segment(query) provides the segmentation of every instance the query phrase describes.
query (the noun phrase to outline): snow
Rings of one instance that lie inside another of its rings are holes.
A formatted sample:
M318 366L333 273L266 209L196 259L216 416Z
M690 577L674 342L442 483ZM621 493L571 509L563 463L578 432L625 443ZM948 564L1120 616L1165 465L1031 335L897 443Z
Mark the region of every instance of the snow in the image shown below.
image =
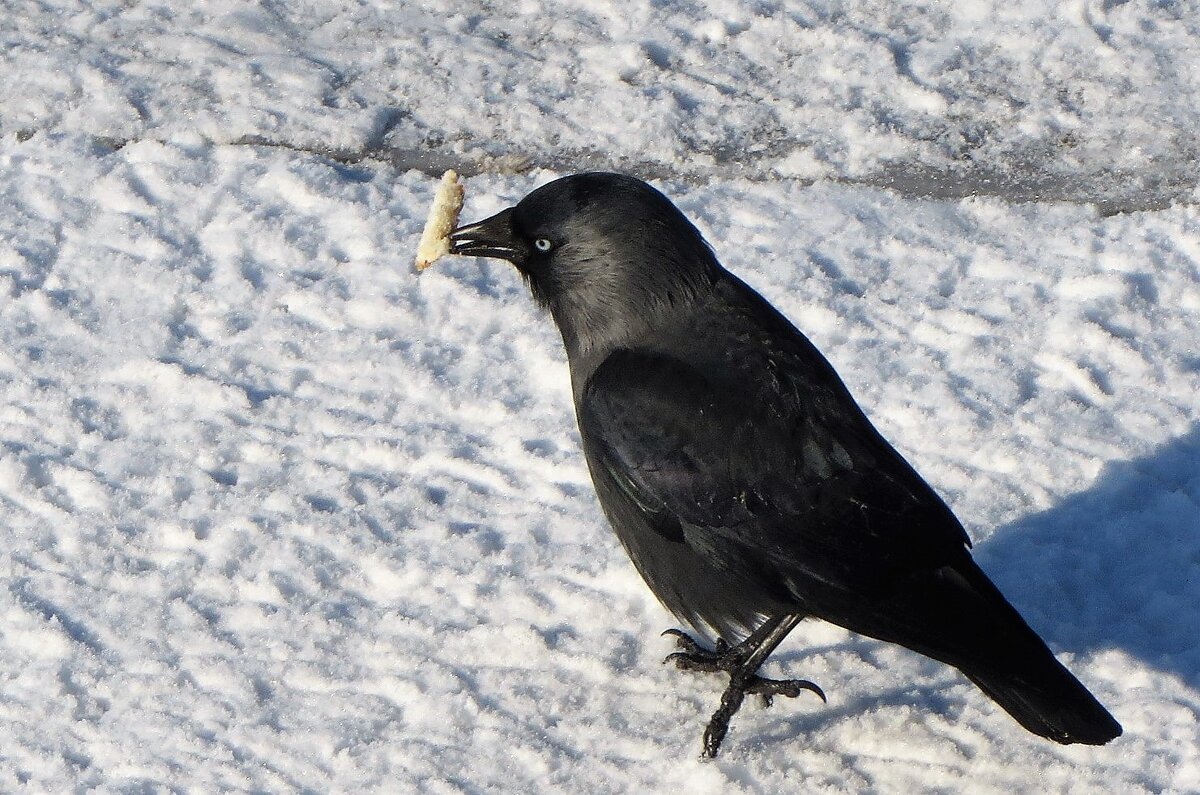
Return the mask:
M1200 192L1194 131L1200 123L1200 18L1187 2L668 2L465 3L123 3L14 2L0 16L0 737L0 789L37 791L812 792L1200 791ZM770 672L814 679L830 695L743 709L718 760L699 760L699 732L719 699L720 680L662 667L673 622L640 582L600 515L578 447L563 354L555 330L505 263L450 258L417 279L410 263L439 172L450 166L469 174L464 221L485 217L563 172L615 166L653 180L699 225L724 261L794 319L832 360L873 419L964 519L984 568L1126 729L1106 748L1060 747L1027 734L950 668L821 623L803 624L769 663Z

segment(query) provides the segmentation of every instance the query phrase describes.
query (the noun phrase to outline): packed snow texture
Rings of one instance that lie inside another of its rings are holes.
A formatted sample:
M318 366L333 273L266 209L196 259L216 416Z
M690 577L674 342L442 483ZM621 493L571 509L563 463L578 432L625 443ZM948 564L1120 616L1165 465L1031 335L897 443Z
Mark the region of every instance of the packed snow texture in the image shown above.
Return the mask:
M0 737L0 790L60 791L625 792L1200 791L1200 245L1195 131L1200 125L1200 16L1189 2L633 2L618 13L596 0L555 3L88 3L16 1L0 11ZM673 622L642 584L601 517L579 450L563 354L555 330L505 263L449 258L417 279L410 262L442 168L469 172L465 221L494 213L555 176L603 164L653 178L701 228L721 258L797 323L831 359L871 417L964 520L982 566L1126 729L1106 748L1061 747L1027 734L951 668L819 622L804 623L768 663L767 674L809 677L830 694L743 708L717 761L701 762L699 740L722 681L661 666Z

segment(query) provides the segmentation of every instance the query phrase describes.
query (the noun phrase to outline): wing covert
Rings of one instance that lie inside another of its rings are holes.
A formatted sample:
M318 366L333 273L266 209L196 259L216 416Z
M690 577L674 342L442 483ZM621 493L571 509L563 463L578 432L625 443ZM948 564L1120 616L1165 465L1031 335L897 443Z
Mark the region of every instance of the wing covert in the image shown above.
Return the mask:
M677 358L649 351L624 349L611 354L588 380L579 402L580 427L594 479L602 479L637 506L654 532L688 545L720 564L767 566L788 582L805 576L840 588L874 587L915 568L940 565L963 550L968 541L964 530L942 501L858 411L823 409L848 405L828 390L844 388L839 381L830 386L816 373L812 379L783 381L774 372L796 372L796 366L723 368L717 377Z

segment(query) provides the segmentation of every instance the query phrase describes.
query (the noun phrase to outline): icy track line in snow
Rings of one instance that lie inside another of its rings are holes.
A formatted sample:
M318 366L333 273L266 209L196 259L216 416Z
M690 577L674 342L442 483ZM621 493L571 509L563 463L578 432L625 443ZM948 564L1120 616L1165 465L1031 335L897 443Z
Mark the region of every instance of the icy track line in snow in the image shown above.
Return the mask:
M989 196L1011 204L1050 203L1093 205L1101 215L1162 210L1174 206L1200 205L1200 163L1194 154L1180 153L1178 159L1136 172L1104 170L1054 173L1053 162L1032 156L1000 166L970 162L949 169L918 163L892 162L875 172L859 177L831 175L812 178L777 173L772 166L775 158L749 152L743 160L736 152L720 162L681 165L650 160L636 160L589 150L529 153L514 152L497 156L432 149L400 149L374 144L355 150L306 146L254 135L230 142L206 142L204 146L230 146L286 150L352 166L368 162L383 163L400 172L413 170L435 178L452 168L464 177L517 175L543 171L565 174L586 171L613 171L632 174L644 179L681 181L697 187L728 178L754 183L785 182L805 187L819 182L890 190L905 198L943 200ZM116 151L139 140L167 145L171 144L157 139L117 139L96 135L97 145Z

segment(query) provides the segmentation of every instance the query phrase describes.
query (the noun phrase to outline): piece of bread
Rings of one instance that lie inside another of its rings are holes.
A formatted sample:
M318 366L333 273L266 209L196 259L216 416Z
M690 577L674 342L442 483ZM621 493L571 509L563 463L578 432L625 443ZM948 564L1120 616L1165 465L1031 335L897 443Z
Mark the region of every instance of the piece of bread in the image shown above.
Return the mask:
M439 258L450 253L450 245L448 235L457 227L459 214L463 205L464 187L458 180L458 174L453 170L447 170L443 175L432 204L418 246L416 258L416 270L421 271L433 264Z

